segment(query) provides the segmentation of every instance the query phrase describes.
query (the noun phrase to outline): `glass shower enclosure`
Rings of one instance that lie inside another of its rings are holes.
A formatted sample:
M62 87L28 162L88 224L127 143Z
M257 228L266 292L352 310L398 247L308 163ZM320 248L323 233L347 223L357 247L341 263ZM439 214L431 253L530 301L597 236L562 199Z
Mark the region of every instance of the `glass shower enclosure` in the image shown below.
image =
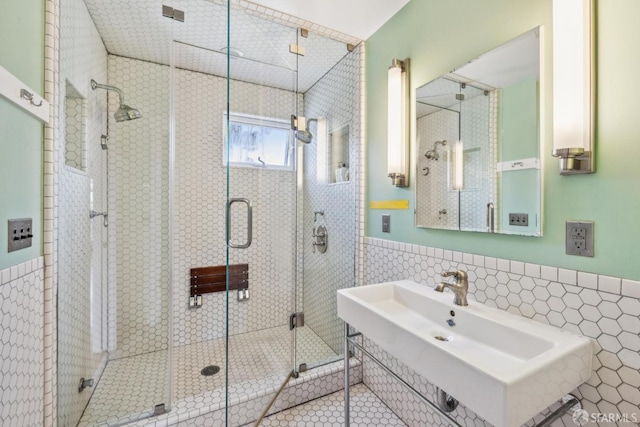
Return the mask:
M140 26L155 43L153 53L112 54L110 21L100 17L100 0L84 0L108 51L79 73L77 56L82 53L70 37L80 30L82 0L62 0L63 28L61 77L67 88L66 122L74 124L74 111L80 111L85 124L87 165L83 172L62 165L60 219L58 317L58 425L116 425L169 412L183 413L206 406L218 425L241 425L256 421L270 405L280 386L293 376L342 358L342 326L335 309L335 289L355 285L358 234L356 201L361 117L359 49L277 20L261 11L234 2L195 0L159 12L153 0L140 2L111 21ZM129 104L140 110L142 117L125 123L114 120L120 102L115 93L85 90L76 81L88 74L123 91ZM74 135L65 133L63 141L71 147ZM89 219L89 210L108 214ZM118 15L117 4L108 13Z

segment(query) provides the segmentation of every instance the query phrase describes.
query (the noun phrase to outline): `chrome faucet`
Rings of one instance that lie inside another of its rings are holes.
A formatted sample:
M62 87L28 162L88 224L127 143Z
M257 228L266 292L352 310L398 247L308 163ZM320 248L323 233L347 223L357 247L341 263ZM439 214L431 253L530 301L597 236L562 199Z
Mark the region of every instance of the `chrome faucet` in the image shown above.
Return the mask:
M449 277L453 276L456 280L456 283L440 282L434 289L438 292L443 292L445 288L450 288L455 295L454 304L462 306L467 306L468 278L467 273L463 271L451 271L441 273L441 277Z

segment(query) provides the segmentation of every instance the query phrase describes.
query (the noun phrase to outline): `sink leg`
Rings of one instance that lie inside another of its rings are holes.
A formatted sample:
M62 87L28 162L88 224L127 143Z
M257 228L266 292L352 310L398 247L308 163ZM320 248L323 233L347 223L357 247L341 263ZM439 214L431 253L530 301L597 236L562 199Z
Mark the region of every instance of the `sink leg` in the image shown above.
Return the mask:
M344 427L350 427L350 391L349 387L350 379L349 352L349 342L348 338L349 332L349 324L346 322L344 322L345 327L344 336Z

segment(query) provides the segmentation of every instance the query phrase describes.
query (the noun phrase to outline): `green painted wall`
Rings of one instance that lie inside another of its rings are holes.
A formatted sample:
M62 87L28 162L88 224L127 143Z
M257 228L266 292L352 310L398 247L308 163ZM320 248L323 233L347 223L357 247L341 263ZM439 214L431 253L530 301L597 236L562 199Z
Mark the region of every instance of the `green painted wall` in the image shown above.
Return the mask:
M42 123L0 96L0 269L15 265L42 255L42 159L43 127ZM32 1L5 1L0 18L0 64L40 94L43 94L44 66L44 0ZM35 233L32 247L11 253L7 253L7 220L11 218L23 218L32 217Z
M597 173L585 176L560 176L557 171L558 161L551 156L552 94L551 44L552 34L551 0L485 0L481 2L468 0L413 0L367 41L366 69L367 101L367 200L411 199L410 211L366 210L366 232L368 236L580 270L639 280L640 265L636 243L640 236L637 219L640 215L640 168L636 165L640 157L640 121L637 117L640 88L635 82L640 72L640 51L636 46L640 36L637 18L640 14L640 3L636 0L599 0L596 15L598 32L596 150ZM542 92L543 126L541 134L543 146L543 238L420 229L413 227L414 180L411 176L411 188L401 189L393 187L386 175L386 74L392 58L411 58L411 90L537 25L544 25L545 61L542 74L548 83ZM571 219L595 220L595 258L567 256L564 250L564 222ZM382 233L380 225L382 213L392 213L392 233Z
M501 90L499 102L499 119L500 161L507 161L538 157L539 153L538 145L537 88L537 79L531 78L514 84Z

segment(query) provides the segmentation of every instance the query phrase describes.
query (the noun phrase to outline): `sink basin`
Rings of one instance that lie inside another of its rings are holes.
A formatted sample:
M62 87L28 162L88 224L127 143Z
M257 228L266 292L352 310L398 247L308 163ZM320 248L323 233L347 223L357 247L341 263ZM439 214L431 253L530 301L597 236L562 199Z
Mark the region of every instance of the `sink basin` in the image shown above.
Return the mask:
M397 281L339 290L337 296L338 316L388 352L485 419L498 427L518 427L590 378L593 349L590 339L566 331L472 301L465 307L454 305L452 292L437 293L433 288L410 281Z

